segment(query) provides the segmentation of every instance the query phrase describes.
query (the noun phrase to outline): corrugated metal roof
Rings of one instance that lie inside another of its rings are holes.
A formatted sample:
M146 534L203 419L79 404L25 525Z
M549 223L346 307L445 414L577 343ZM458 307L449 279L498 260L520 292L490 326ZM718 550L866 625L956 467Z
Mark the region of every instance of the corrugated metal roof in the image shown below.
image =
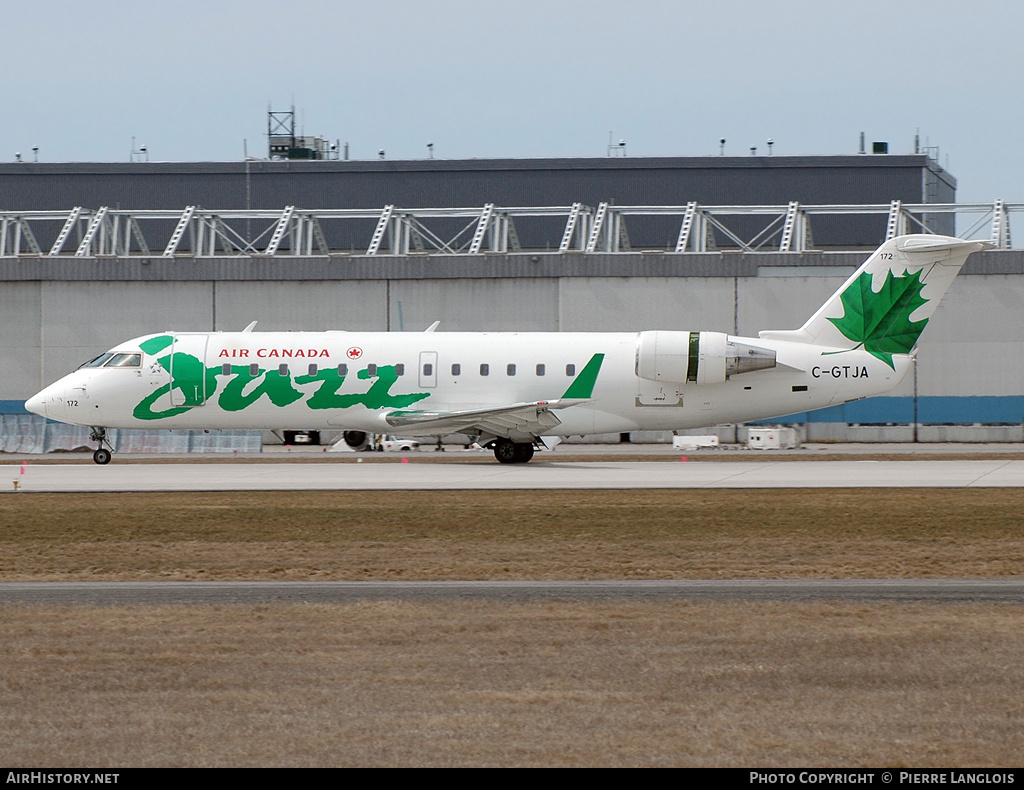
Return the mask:
M181 209L190 204L212 209L280 209L290 204L305 208L380 208L389 203L409 208L479 206L490 203L506 206L545 206L608 202L624 205L683 205L691 200L707 205L779 205L795 200L808 204L954 201L956 181L925 155L881 155L877 156L755 157L681 157L413 160L90 163L0 163L0 209L42 210L108 206L125 209ZM884 218L838 217L815 223L815 242L827 246L876 244L884 235ZM630 222L629 230L634 246L670 247L669 226L653 218ZM534 228L521 228L523 246L539 248L560 236L559 220L538 220ZM328 238L331 248L365 247L366 238L341 234ZM748 221L756 233L757 219Z

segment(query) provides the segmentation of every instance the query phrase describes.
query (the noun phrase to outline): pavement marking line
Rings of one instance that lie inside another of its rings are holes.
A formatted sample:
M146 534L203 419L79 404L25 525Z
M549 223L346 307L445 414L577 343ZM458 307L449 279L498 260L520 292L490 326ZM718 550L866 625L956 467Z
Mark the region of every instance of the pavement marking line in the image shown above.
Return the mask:
M981 474L973 481L969 485L972 487L988 487L983 481L987 478L989 478L998 473L1008 470L1012 472L1012 468L1016 466L1021 466L1020 479L1024 482L1024 466L1018 461L1009 460L1002 462L992 462L998 464L988 471ZM1005 487L997 483L995 487Z

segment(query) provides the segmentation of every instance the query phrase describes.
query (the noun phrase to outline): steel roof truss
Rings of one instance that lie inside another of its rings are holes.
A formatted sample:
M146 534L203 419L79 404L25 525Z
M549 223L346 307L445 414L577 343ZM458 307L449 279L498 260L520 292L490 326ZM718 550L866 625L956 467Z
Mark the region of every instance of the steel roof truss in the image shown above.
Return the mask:
M896 200L887 205L803 205L794 201L785 206L701 206L694 200L684 206L618 206L602 202L596 211L579 202L569 206L531 207L500 207L490 202L482 208L429 208L401 209L389 204L382 211L367 209L304 209L207 211L191 205L183 210L124 210L100 207L94 211L79 206L68 211L0 212L0 255L67 255L71 235L76 234L74 257L150 255L161 248L163 258L182 253L207 256L272 255L307 256L331 254L323 223L378 219L365 254L374 256L386 246L390 255L403 255L411 252L453 254L503 253L522 250L515 220L536 217L566 217L558 251L619 253L631 248L625 216L681 216L674 252L702 252L715 249L715 233L745 252L758 252L779 238L778 250L798 252L812 248L811 218L820 215L886 215L886 234L890 237L912 231L934 232L934 223L951 215L978 215L978 219L959 235L969 239L987 225L987 237L1000 248L1011 249L1010 215L1024 206L999 200L989 204L906 204ZM729 216L768 216L770 221L749 239L730 228ZM50 238L52 231L40 232L35 223L60 223L55 240L45 253L37 240ZM167 241L149 234L173 221L175 227ZM451 236L451 220L464 217L468 223ZM449 223L440 232L435 222Z

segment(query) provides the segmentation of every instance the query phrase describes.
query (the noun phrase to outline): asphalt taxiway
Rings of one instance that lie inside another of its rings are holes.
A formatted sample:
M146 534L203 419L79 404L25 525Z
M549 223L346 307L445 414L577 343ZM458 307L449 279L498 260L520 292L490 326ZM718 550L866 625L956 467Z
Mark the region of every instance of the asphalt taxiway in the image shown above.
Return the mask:
M953 460L876 460L802 461L748 460L730 462L678 461L535 461L529 464L504 466L495 462L463 463L418 463L414 457L403 463L363 463L348 457L335 463L163 463L94 465L90 464L0 464L0 492L91 492L299 490L428 490L762 488L897 487L1024 487L1024 460L989 459Z
M692 601L806 602L831 601L850 603L996 603L1024 605L1024 579L886 579L876 580L797 579L791 580L614 580L592 581L365 581L308 582L290 581L251 582L179 581L137 582L0 582L0 604L124 606L129 605L269 604L292 603L321 604L389 600L429 602L448 601L516 602L546 600L615 601L687 600Z

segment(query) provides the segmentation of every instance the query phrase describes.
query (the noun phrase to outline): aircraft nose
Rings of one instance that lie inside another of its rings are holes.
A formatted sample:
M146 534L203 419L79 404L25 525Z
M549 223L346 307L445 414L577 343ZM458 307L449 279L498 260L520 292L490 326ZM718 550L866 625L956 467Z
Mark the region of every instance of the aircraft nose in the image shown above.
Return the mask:
M40 392L28 399L25 403L25 408L29 411L42 417L46 417L46 399L44 396L44 392Z

